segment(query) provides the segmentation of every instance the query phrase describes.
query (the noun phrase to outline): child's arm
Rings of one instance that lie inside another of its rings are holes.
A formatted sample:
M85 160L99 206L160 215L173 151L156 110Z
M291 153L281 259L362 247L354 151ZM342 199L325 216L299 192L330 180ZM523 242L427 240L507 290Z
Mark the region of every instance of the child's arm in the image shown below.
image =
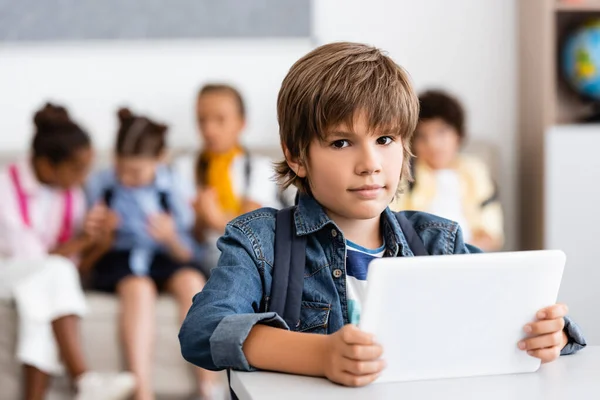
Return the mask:
M68 258L75 257L81 255L85 251L93 244L93 240L86 234L82 234L73 238L68 241L57 246L57 247L50 251L50 254L62 256Z
M332 380L349 385L363 385L372 381L383 366L383 362L377 360L381 354L381 347L373 343L372 337L350 325L330 336L291 332L281 317L272 312L262 312L263 304L271 283L271 267L263 258L256 241L251 239L237 225L228 225L225 235L217 243L222 253L218 267L213 270L211 277L201 292L197 294L180 330L179 337L183 357L190 362L205 369L216 370L226 369L251 370L256 368L327 377Z
M384 360L379 360L383 352L381 346L377 345L371 335L360 330L353 325L349 324L337 332L331 335L318 335L305 333L293 332L263 325L257 325L253 327L243 345L243 350L250 365L260 369L304 375L325 377L334 382L349 386L364 386L374 381L385 366Z
M187 246L180 237L175 220L172 216L164 213L149 216L148 232L158 242L163 244L167 249L170 255L176 260L183 263L188 262L192 260L193 254L190 246Z

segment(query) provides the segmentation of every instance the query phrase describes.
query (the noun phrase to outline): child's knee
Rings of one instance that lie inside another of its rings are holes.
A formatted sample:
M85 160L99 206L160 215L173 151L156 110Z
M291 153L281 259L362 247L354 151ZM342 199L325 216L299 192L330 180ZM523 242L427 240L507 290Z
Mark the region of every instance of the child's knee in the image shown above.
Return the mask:
M206 282L206 280L200 271L196 269L192 268L181 268L174 276L174 284L191 288L198 290L201 290Z
M47 257L44 261L43 269L51 271L53 276L57 277L58 280L63 282L67 280L75 280L79 281L79 275L78 270L74 263L70 260L61 256L54 255Z
M133 275L123 278L117 285L117 291L120 295L135 294L149 296L156 296L157 292L156 286L153 280L146 276L138 276Z

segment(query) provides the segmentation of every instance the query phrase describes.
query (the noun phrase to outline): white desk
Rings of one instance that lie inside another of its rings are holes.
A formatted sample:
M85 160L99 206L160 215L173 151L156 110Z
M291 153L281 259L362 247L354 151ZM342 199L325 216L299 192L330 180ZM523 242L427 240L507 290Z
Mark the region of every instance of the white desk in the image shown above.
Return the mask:
M455 379L382 384L375 384L362 388L349 388L338 386L324 379L265 372L231 372L231 385L240 400L267 400L271 399L302 400L332 399L349 400L357 399L378 400L382 399L425 400L441 399L448 400L482 399L489 400L531 400L600 399L600 346L588 346L579 353L571 356L562 357L553 363L544 365L535 373Z

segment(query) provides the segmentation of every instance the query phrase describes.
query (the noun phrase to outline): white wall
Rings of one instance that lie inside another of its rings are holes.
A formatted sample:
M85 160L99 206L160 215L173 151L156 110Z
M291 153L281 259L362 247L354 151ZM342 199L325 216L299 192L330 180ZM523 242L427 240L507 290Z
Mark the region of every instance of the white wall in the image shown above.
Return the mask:
M17 47L0 46L0 150L25 149L31 132L30 120L32 111L47 97L65 102L93 134L96 145L105 148L111 144L116 124L113 113L118 104L126 104L170 123L172 130L172 143L182 145L195 144L193 115L191 108L194 92L204 79L228 80L242 88L250 109L247 139L250 144L277 144L275 105L278 87L287 70L296 59L310 48L308 41L285 41L122 43L89 43ZM499 179L502 200L506 207L509 248L514 246L515 222L516 159L515 154L516 110L516 8L514 0L314 0L314 30L317 44L337 40L350 40L370 43L385 49L411 73L419 89L431 86L443 86L458 94L463 100L469 112L469 130L472 137L492 142L500 150L501 172Z
M47 99L66 104L77 120L89 130L99 148L106 149L112 145L117 126L116 111L118 106L127 105L134 111L146 113L170 125L170 143L178 146L195 145L197 141L193 107L197 90L206 80L231 83L241 90L247 103L249 115L246 139L252 145L271 141L278 146L277 122L275 116L276 98L282 79L293 62L311 49L309 40L235 41L211 41L144 42L92 42L15 46L0 46L0 150L25 150L32 133L31 119L33 111Z

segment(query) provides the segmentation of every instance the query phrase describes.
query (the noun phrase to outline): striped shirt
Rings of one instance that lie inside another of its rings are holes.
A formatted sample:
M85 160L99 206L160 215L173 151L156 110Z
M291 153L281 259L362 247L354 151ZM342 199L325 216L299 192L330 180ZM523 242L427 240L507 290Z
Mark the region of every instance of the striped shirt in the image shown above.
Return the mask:
M346 265L346 280L348 311L348 318L351 324L359 324L362 303L365 298L366 292L368 265L373 259L382 257L385 250L385 244L377 249L368 249L347 240L346 243L347 252Z

